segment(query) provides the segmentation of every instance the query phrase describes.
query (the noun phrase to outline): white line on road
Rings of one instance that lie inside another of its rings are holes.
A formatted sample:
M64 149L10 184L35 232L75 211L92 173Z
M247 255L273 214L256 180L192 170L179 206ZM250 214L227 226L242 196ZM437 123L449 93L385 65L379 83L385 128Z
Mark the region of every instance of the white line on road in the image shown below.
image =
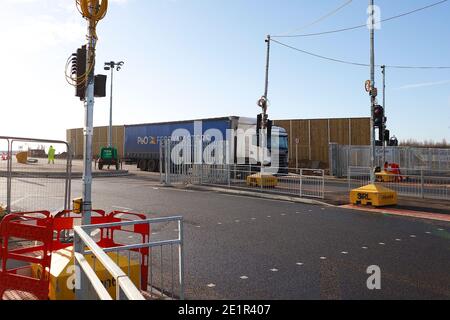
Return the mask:
M343 253L341 254L348 255L348 252L344 251L340 253Z
M247 276L241 276L240 279L245 280L249 279L248 278Z
M403 240L400 239L399 238L395 239L395 241L399 242Z
M368 248L369 247L363 246L362 249L367 250Z
M125 211L133 211L133 209L125 207L117 206L112 206L112 208L117 209L119 209Z
M207 287L212 288L216 287L216 285L212 283L210 284L208 284Z
M410 235L411 238L416 238L418 236L414 235Z
M269 270L272 272L278 272L279 270L275 268Z
M327 258L323 256L324 257L320 257L321 260L326 260Z
M302 266L305 264L303 263L299 262L295 264L298 266Z
M381 242L378 244L383 246L386 245L385 243Z

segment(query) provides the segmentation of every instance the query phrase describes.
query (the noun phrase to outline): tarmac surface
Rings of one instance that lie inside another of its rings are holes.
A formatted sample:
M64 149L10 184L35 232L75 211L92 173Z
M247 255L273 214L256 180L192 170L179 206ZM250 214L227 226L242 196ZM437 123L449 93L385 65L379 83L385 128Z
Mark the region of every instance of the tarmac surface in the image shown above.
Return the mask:
M188 189L164 188L144 174L134 176L94 180L94 207L109 210L121 210L144 213L151 217L159 217L181 215L185 222L185 251L186 297L190 299L450 299L450 223L445 222L378 214L335 207L313 205ZM381 269L381 290L368 290L367 283L369 276L367 268L375 265ZM164 226L153 231L159 234L175 234L174 226ZM74 184L73 193L81 192L81 185ZM169 282L171 274L164 274L164 284Z

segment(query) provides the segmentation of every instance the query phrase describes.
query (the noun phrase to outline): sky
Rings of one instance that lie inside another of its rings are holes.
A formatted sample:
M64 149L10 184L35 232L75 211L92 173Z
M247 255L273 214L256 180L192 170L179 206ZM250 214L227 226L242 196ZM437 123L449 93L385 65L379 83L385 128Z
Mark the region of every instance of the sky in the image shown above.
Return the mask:
M114 124L118 125L238 115L254 117L262 110L255 104L263 93L266 51L265 36L287 34L309 24L347 1L338 0L110 0L108 15L98 25L97 65L96 74L104 73L103 62L125 60L125 66L114 77ZM0 36L2 40L0 89L2 93L0 135L55 139L66 139L66 129L84 127L84 105L74 95L74 88L65 82L64 71L67 57L86 41L86 23L76 9L74 0L0 0ZM370 100L363 83L371 77L369 67L350 66L318 59L272 43L269 94L269 114L272 119L334 118L343 117L368 117L370 113ZM390 132L401 140L416 139L450 140L450 70L409 70L387 69L386 110ZM376 64L450 66L450 44L448 40L450 1L439 6L408 16L381 24L381 29L376 31ZM356 30L317 37L277 39L286 44L321 55L369 64L370 45L368 28ZM318 32L364 24L367 19L368 0L354 0L336 14L299 32ZM376 0L382 19L430 4L437 0ZM109 82L107 98L95 99L94 126L101 126L109 124ZM377 68L376 85L381 88L381 70Z

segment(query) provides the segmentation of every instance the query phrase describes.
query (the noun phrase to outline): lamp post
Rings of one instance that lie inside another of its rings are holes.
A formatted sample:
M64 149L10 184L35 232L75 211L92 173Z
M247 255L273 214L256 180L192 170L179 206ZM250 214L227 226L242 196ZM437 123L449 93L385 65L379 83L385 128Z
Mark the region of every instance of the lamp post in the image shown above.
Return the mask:
M111 82L110 103L110 119L108 135L108 147L111 148L112 146L112 117L113 97L113 78L114 70L119 71L120 71L124 63L123 61L117 62L112 61L110 62L106 62L104 68L105 71L111 70Z

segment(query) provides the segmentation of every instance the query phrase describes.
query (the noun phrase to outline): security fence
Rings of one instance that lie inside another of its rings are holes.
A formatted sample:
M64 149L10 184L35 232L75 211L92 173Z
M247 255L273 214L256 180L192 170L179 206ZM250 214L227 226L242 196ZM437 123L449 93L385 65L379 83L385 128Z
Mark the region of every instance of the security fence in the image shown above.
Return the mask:
M397 163L405 172L414 174L414 170L425 170L426 175L437 176L450 173L450 149L421 148L411 147L376 147L375 160L376 166L383 167L385 162L393 163ZM334 176L341 177L347 176L349 167L370 167L370 146L350 146L346 145L330 144L330 174Z
M441 172L442 176L429 175L430 171L421 169L401 169L400 173L396 174L392 173L385 175L377 175L377 183L379 183L386 187L395 191L401 196L411 197L425 199L450 200L450 171L446 172ZM371 169L368 167L349 167L348 172L348 186L349 190L361 187L370 183L370 175Z
M127 221L74 227L74 233L76 272L78 272L76 288L76 296L78 300L151 300L184 299L184 262L183 239L183 217L169 217L143 220ZM149 239L127 239L129 244L106 248L102 248L97 244L94 235L96 229L103 233L108 231L129 228L131 230L142 227L146 227L151 231ZM105 270L110 274L116 290L112 296L108 289L108 285L101 281L98 275L98 269ZM164 225L164 228L156 229L156 225ZM87 256L92 256L94 260L88 261ZM177 233L177 237L173 237L173 233ZM144 282L142 277L148 277ZM141 284L145 284L144 289Z
M0 137L0 151L1 155L0 164L0 206L5 207L8 212L29 211L38 210L59 211L70 208L71 178L71 158L69 145L63 141L8 137Z
M325 171L308 169L263 167L251 164L243 165L226 163L227 143L223 141L217 143L216 153L212 155L208 153L204 154L205 144L200 151L193 149L188 153L177 155L177 157L181 157L181 161L174 161L173 153L180 150L175 148L180 143L166 139L161 142L160 155L160 163L164 163L160 169L160 182L169 185L181 184L190 185L203 185L218 186L228 188L243 189L249 191L286 195L296 197L325 198ZM203 157L194 159L194 152L203 153ZM192 147L189 143L188 150Z

